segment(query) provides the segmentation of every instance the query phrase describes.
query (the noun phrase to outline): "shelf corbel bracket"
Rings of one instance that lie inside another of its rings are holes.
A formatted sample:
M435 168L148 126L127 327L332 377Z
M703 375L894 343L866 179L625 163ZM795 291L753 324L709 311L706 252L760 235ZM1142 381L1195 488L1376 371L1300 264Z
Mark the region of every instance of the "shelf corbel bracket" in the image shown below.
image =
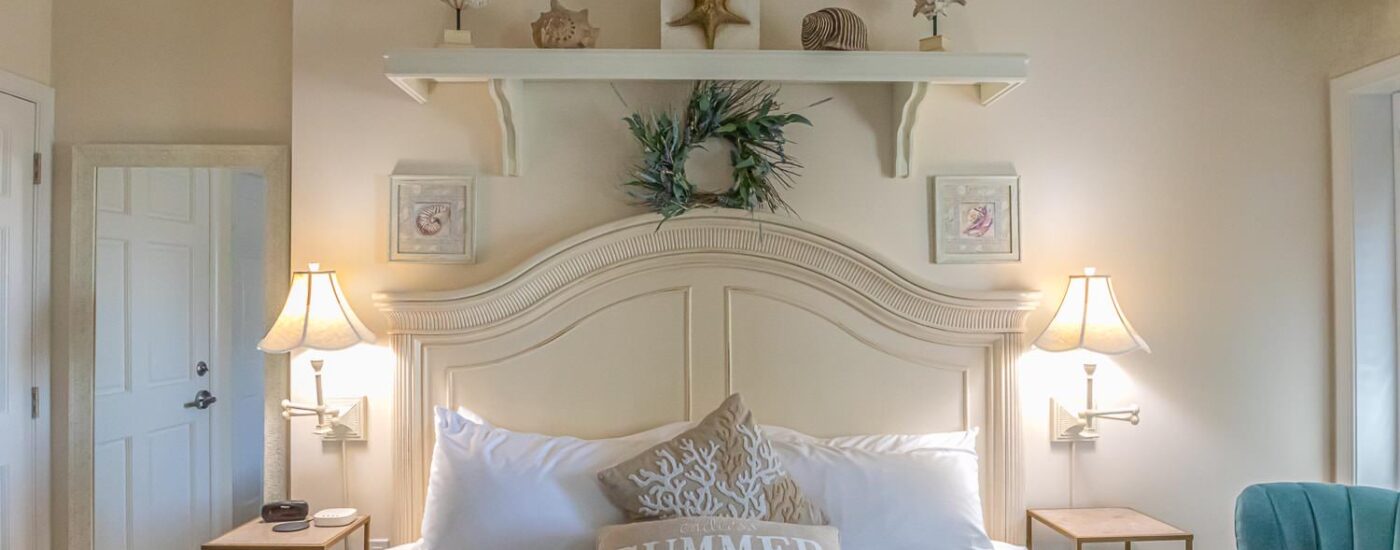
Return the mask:
M501 172L506 177L519 177L522 172L522 149L523 141L520 135L520 130L523 125L523 103L524 85L522 81L517 79L491 79L488 83L490 95L496 107L501 137Z
M895 141L894 176L898 178L910 178L914 151L912 144L914 131L919 113L928 94L930 84L926 82L893 82L893 104L895 110L896 132Z
M990 105L1019 86L1022 82L985 82L977 84L980 102L984 106Z
M407 76L389 76L389 78L399 89L407 94L418 104L426 104L433 91L436 82L427 78L422 78Z
M933 82L893 82L893 101L896 133L895 142L894 176L898 178L910 178L916 149L913 145L915 130L917 126L921 110L926 102ZM984 106L990 105L1020 85L1020 81L1008 81L1004 82L981 82L975 84L979 102Z

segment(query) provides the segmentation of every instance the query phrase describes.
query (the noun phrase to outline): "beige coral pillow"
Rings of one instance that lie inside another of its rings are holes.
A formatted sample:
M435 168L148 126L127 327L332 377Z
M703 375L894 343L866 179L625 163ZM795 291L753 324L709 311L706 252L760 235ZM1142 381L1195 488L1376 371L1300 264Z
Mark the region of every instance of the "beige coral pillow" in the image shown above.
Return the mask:
M604 527L599 533L596 550L640 550L670 548L701 549L727 549L840 550L838 531L833 527L784 524L732 518L710 518L684 518Z
M778 455L753 421L751 413L736 393L695 427L616 466L598 474L609 500L634 519L650 519L684 517L726 517L823 526L827 521L824 513L806 498L784 468Z

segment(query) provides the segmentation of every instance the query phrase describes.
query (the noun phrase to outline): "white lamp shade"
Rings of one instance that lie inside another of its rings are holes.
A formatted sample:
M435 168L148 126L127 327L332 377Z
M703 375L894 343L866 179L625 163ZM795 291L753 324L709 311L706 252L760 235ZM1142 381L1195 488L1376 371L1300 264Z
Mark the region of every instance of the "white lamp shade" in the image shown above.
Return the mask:
M1085 270L1085 275L1071 277L1065 296L1054 318L1034 344L1037 348L1052 352L1086 350L1108 355L1122 354L1141 349L1150 352L1149 346L1135 331L1123 313L1114 293L1110 276L1096 275L1091 268Z
M284 353L300 348L330 351L344 349L362 342L373 342L376 336L362 324L346 301L334 271L321 271L312 263L311 270L294 272L287 301L275 323L258 345L259 350L269 353Z

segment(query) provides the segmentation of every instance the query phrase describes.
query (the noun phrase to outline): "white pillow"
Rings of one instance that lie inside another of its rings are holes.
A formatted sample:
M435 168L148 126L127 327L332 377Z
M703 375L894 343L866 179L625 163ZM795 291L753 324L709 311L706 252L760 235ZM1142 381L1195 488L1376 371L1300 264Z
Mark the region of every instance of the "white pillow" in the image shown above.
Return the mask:
M842 547L851 550L992 550L993 546L984 529L976 452L964 449L927 449L893 453L798 442L772 442L789 473L808 497L827 512L831 525L840 529Z
M764 425L760 427L770 440L824 445L833 447L857 449L874 452L907 452L917 450L946 448L961 449L976 452L976 445L979 429L975 428L965 431L902 435L896 434L881 434L846 436L830 438L819 438L788 428Z
M818 438L793 429L779 426L761 425L760 427L766 437L774 441L817 443L835 447L860 449L875 452L906 452L919 449L948 448L966 449L975 452L979 429L975 427L967 431L944 432L921 434L880 434L845 436L830 438ZM491 423L475 412L465 407L458 407L455 412L467 421L490 427ZM656 428L669 430L672 426L683 425L688 429L699 422L682 422ZM643 437L655 429L627 437Z
M459 416L465 421L488 427L494 427L491 423L487 421L479 414L465 407L458 407L455 412Z
M453 411L437 408L437 435L422 526L422 550L492 550L529 548L533 549L592 550L599 527L626 521L621 511L611 505L598 485L595 473L645 451L656 443L684 432L686 423L676 423L623 438L595 440L517 433L472 421Z
M597 484L596 474L692 427L694 422L677 422L621 438L592 440L514 432L494 426L470 410L436 409L438 437L433 459L423 525L421 550L457 550L468 545L474 550L527 548L592 549L598 528L625 521L622 513L609 503ZM936 525L953 538L961 536L984 540L975 449L976 431L910 435L877 435L819 439L784 427L762 426L793 477L814 502L832 514L832 525L842 528L842 546L851 550L897 550L914 546L882 546L914 536L923 536ZM917 522L886 521L912 513L919 515ZM986 550L975 545L949 546L961 550ZM936 448L949 449L940 460ZM921 507L922 512L894 508Z

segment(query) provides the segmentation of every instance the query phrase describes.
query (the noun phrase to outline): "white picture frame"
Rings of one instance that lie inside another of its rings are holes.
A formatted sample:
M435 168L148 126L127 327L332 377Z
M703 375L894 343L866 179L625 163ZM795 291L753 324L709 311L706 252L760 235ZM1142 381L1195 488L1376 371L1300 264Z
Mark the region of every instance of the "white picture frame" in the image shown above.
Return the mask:
M934 176L931 186L931 256L936 264L1012 263L1021 261L1019 191L1020 177L1013 176Z
M475 264L475 176L443 176L391 175L390 180L389 261L396 262Z

